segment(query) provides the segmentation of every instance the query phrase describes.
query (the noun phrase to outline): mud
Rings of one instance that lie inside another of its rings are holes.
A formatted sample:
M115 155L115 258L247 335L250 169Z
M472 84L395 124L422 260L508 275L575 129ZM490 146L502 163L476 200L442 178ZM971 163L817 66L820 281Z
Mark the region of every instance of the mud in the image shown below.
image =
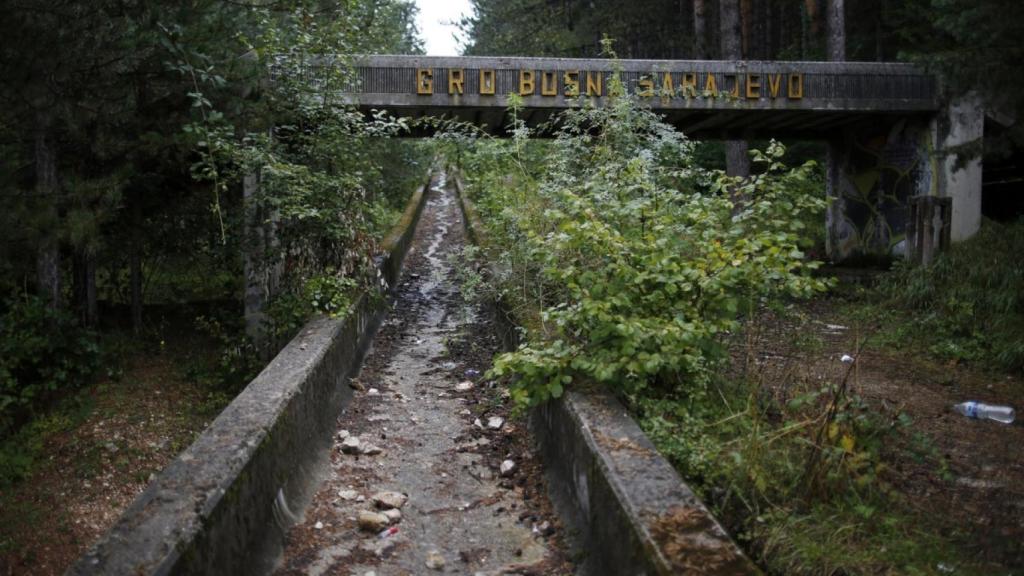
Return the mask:
M461 299L454 277L457 259L465 242L457 202L443 174L433 182L393 307L353 385L356 395L338 419L338 430L325 477L312 501L288 533L284 555L278 566L278 574L364 574L391 575L432 573L561 574L573 571L563 552L560 526L547 501L542 472L531 451L525 424L509 415L509 404L500 387L481 378L499 344L486 319ZM359 511L372 509L371 495L386 490L407 494L396 533L383 537L357 526ZM345 454L341 448L346 433L381 449L380 454ZM504 459L516 463L513 472L503 478L498 470ZM488 428L488 418L499 416L506 422L497 430ZM472 381L472 390L458 392L455 384Z

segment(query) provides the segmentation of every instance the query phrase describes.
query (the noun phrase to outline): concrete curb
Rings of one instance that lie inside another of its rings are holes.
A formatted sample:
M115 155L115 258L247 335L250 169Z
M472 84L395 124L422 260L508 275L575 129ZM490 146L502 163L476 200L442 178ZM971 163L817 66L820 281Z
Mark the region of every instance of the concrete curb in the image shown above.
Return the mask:
M311 497L328 454L337 415L352 395L347 380L355 374L386 309L383 292L396 283L427 195L429 180L413 194L402 218L383 244L386 251L376 262L384 283L377 293L364 293L345 318L318 318L309 322L188 448L150 483L106 535L68 570L69 575L114 574L152 575L175 574L256 574L269 572L279 553L285 530Z
M561 398L531 410L528 421L545 468L551 500L572 534L572 544L583 557L578 574L655 575L701 574L710 575L743 575L760 573L666 459L657 450L623 406L612 394L594 389L584 393L569 391ZM471 201L464 194L461 178L455 173L454 178L467 229L475 241L483 236L480 221ZM495 316L506 350L516 347L517 335L508 315L496 309Z

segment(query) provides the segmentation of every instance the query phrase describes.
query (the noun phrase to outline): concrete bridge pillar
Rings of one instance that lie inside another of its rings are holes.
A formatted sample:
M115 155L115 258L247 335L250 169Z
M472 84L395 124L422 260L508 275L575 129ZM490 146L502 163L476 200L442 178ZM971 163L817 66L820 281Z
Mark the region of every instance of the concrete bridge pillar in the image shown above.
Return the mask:
M979 96L973 93L952 101L932 122L933 138L939 144L936 161L937 191L934 195L952 198L952 217L951 240L955 242L969 239L979 230L981 222L982 182L982 143L985 113Z
M830 202L827 214L826 246L830 260L851 262L881 260L907 254L906 234L908 226L910 199L917 195L952 198L951 239L955 242L970 238L979 230L981 218L981 140L983 134L984 112L979 99L974 94L952 100L931 118L909 117L858 125L845 130L829 142L827 166L827 192Z

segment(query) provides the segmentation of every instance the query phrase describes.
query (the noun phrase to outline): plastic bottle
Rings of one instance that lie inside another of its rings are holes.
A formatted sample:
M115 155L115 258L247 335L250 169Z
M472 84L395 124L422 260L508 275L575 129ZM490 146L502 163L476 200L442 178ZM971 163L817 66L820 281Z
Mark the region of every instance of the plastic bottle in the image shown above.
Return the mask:
M977 419L989 419L1006 424L1012 424L1015 419L1015 412L1013 408L1008 406L1004 406L990 405L972 401L958 403L954 406L954 410L967 417Z

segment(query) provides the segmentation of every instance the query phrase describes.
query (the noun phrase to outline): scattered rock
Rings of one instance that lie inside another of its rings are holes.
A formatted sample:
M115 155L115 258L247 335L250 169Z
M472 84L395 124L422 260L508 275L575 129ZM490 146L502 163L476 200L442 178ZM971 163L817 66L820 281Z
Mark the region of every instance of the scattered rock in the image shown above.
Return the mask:
M354 436L347 436L342 443L341 448L342 452L346 454L355 454L359 453L360 449L360 441L358 437Z
M467 369L464 373L466 378L475 378L480 375L480 374L479 370L474 369L470 368L472 369Z
M344 500L353 500L355 499L360 495L354 490L342 490L337 494Z
M370 455L370 456L379 454L383 451L380 447L371 444L367 444L367 445L361 448L360 452L364 455Z
M339 431L337 435L339 439L344 440L344 439L349 437L350 435L349 431L344 429Z
M383 514L368 510L359 511L357 522L360 529L371 532L376 533L386 528L390 523L390 519Z
M393 491L385 491L374 494L371 498L372 503L379 508L384 509L400 509L407 502L407 495Z
M1002 487L1003 485L1001 482L981 479L975 479L967 477L958 477L955 483L975 489L985 490L989 490Z
M480 419L478 418L474 420L474 426L478 428L483 429L483 425Z
M506 477L511 476L514 471L516 467L515 463L511 460L507 459L501 463L499 468L501 476Z
M316 530L320 530L323 529L324 525L322 522L323 521L317 521L314 526L315 531Z
M360 546L361 549L372 554L378 558L385 558L389 557L399 543L393 539L389 539L382 541L375 539L364 541Z
M376 388L370 388L366 393L370 396L378 396L380 393L378 389Z
M504 424L504 419L498 416L495 416L488 418L487 427L493 430L499 430Z
M427 555L425 563L428 568L439 571L443 570L445 565L445 560L438 550L432 550Z
M535 530L540 534L545 537L550 536L554 533L554 528L549 521L543 521L540 525L536 526Z
M393 524L400 522L402 518L402 514L400 510L392 508L384 511L383 514L388 517L389 521Z
M365 391L365 386L359 381L355 379L351 379L349 383L349 387L357 391Z
M456 384L455 389L458 392L464 392L472 390L474 386L473 382L467 380Z
M398 541L394 539L387 539L377 544L374 554L379 558L388 558L398 545Z

